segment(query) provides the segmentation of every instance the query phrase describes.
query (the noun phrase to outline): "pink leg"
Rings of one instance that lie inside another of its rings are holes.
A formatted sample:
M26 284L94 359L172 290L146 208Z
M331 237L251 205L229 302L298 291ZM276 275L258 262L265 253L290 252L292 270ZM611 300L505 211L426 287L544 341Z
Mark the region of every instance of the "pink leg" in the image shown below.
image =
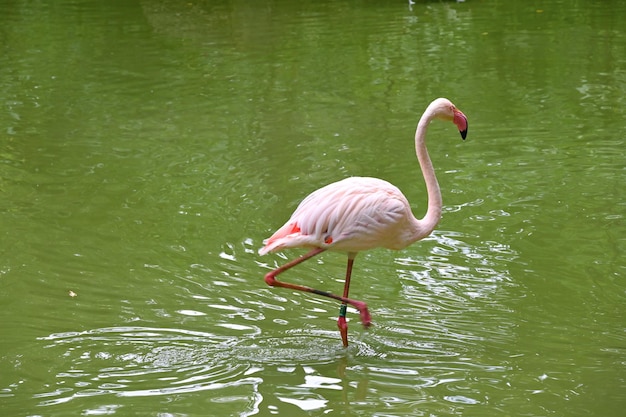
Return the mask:
M361 320L364 326L367 327L371 324L371 317L368 311L367 306L364 302L350 299L346 297L341 297L325 291L318 290L308 287L276 280L275 277L280 274L304 261L325 251L323 248L315 248L304 255L291 261L284 265L270 272L265 275L265 281L268 285L282 287L311 293L335 299L345 304L349 304L356 308L360 313Z

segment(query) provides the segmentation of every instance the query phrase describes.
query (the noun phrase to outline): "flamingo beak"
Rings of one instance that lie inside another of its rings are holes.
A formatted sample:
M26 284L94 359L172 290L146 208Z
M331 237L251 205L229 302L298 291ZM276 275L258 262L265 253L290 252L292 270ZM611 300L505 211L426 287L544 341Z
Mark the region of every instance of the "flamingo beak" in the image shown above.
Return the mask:
M453 121L458 128L460 132L462 138L464 141L467 135L468 127L468 122L467 118L460 110L456 109L455 108L454 113Z

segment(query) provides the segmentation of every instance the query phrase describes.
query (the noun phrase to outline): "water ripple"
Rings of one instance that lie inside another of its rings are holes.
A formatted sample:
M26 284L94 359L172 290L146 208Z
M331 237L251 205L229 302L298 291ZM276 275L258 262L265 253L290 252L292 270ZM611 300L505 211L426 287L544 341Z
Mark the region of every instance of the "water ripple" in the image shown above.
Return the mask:
M216 335L212 333L186 330L129 326L94 329L89 331L56 333L40 338L46 349L57 350L61 362L56 370L56 383L52 390L37 393L32 397L40 399L39 406L50 406L89 396L113 395L123 397L145 397L189 393L201 391L216 391L220 403L241 402L242 409L248 408L251 413L260 401L258 387L263 380L255 375L261 368L251 365L250 361L233 361L232 349L237 343L237 337Z

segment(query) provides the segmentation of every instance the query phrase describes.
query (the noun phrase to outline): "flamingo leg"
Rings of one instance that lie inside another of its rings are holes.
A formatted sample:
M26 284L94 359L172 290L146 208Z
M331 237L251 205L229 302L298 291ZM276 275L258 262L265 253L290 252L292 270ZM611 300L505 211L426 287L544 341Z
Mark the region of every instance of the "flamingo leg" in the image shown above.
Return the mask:
M344 301L341 306L337 323L342 338L343 346L348 348L348 339L347 330L348 330L346 318L347 309L347 305ZM350 282L353 264L356 253L349 253L345 279L343 297L348 299Z
M348 298L347 296L342 297L325 291L314 289L309 287L276 280L276 276L297 265L325 251L323 248L316 248L303 255L270 272L265 275L265 282L269 285L307 292L331 298L353 306L359 311L361 320L364 326L367 327L371 324L371 318L366 303ZM347 294L346 289L343 290Z

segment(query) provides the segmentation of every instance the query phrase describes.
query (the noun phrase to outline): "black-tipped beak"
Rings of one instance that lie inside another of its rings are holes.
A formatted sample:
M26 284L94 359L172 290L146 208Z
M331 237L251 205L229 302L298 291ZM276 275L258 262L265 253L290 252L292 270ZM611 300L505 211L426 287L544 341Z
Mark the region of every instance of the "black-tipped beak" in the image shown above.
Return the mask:
M455 108L454 113L453 122L456 124L463 140L466 138L468 129L468 122L467 118L460 110L456 109Z
M467 135L468 129L466 125L466 128L464 130L460 131L461 136L463 140L465 140Z

